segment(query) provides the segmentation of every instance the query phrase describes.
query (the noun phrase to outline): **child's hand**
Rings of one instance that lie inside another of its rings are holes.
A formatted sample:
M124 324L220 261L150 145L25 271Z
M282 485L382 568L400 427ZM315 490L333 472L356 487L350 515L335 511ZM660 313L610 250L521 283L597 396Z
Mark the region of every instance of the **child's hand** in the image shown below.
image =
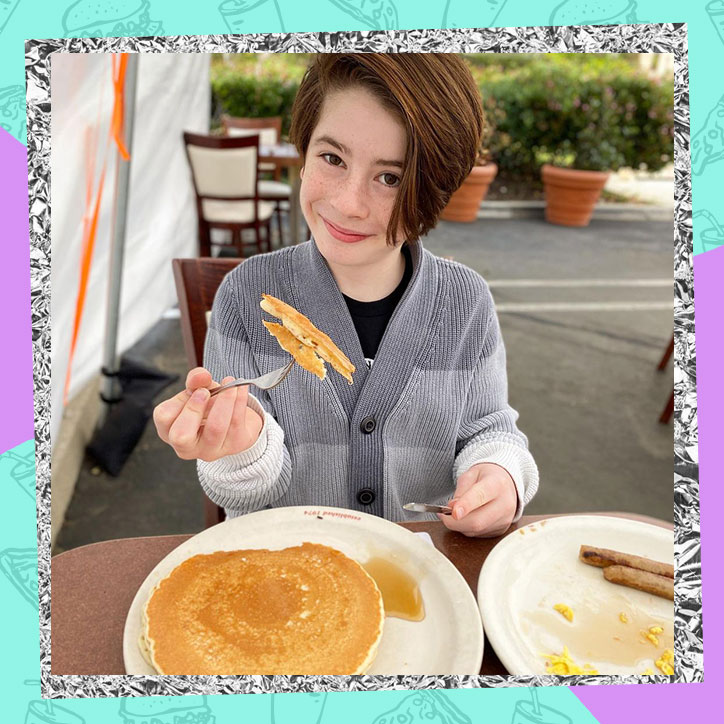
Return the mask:
M256 442L263 425L263 420L256 412L247 407L248 386L230 388L211 399L208 391L217 386L208 371L203 368L195 368L188 373L185 389L172 398L161 403L154 409L153 418L158 434L163 441L171 445L178 456L183 459L200 459L208 462L246 450ZM221 384L232 381L233 377L223 379Z
M449 504L453 510L452 515L438 515L446 527L469 536L494 537L503 534L510 525L517 509L517 492L513 479L505 469L493 463L480 463L472 467L458 478L455 494Z

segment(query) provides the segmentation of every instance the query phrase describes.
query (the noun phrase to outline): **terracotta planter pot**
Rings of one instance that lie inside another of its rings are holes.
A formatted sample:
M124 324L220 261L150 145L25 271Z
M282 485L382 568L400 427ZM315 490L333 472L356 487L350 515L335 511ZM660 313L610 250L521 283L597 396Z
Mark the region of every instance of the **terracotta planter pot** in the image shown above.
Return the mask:
M497 164L489 163L482 166L475 166L461 186L451 197L441 215L442 220L462 222L473 222L477 217L478 209L498 171Z
M560 225L581 227L589 224L595 206L609 176L608 172L585 171L562 168L546 164L541 169L545 192L546 203L545 217L548 222Z

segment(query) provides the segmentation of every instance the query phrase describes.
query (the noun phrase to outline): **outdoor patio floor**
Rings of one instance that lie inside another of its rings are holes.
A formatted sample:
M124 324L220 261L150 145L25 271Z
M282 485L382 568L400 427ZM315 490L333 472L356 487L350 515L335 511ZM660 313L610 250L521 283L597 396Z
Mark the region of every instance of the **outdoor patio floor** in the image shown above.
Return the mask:
M556 227L537 219L484 220L468 224L441 223L424 242L427 249L441 256L449 256L479 271L491 283L507 348L510 403L520 412L519 426L526 435L541 472L540 490L525 512L541 514L589 511L628 511L673 521L673 422L664 426L657 421L671 391L673 359L664 374L655 369L670 337L673 323L673 229L671 221L594 221L584 230ZM180 460L157 436L151 422L120 477L112 478L85 461L56 546L57 552L100 540L123 537L197 532L203 527L202 500L194 463ZM127 355L181 376L178 383L164 392L164 398L182 388L187 370L178 319L163 319Z

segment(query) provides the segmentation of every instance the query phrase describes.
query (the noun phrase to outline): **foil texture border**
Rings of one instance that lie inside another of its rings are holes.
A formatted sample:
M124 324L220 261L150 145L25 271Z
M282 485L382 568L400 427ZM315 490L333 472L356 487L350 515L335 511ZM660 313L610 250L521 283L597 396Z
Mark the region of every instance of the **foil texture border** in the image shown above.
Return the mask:
M703 681L703 644L699 499L690 142L689 84L686 24L680 23L614 25L351 32L32 40L26 42L27 121L30 225L31 289L37 489L40 660L42 696L47 698L124 697L157 695L282 693L291 692L409 690L535 686L562 686L689 682ZM65 53L360 52L482 52L499 53L562 52L673 53L675 61L674 140L675 195L674 232L674 501L676 574L675 583L675 676L458 676L205 676L51 675L50 581L50 421L51 365L50 302L51 297L50 174L50 61L53 53Z

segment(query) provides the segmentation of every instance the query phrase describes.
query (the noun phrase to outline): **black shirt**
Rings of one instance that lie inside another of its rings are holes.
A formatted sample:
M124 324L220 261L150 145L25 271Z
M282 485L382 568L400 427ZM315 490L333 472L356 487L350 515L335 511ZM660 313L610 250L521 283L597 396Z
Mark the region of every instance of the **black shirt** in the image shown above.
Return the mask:
M405 260L405 270L402 279L394 291L383 299L367 302L358 301L343 295L359 338L364 356L369 366L374 358L387 325L397 305L404 293L412 275L412 265L411 254L406 243L402 249Z

